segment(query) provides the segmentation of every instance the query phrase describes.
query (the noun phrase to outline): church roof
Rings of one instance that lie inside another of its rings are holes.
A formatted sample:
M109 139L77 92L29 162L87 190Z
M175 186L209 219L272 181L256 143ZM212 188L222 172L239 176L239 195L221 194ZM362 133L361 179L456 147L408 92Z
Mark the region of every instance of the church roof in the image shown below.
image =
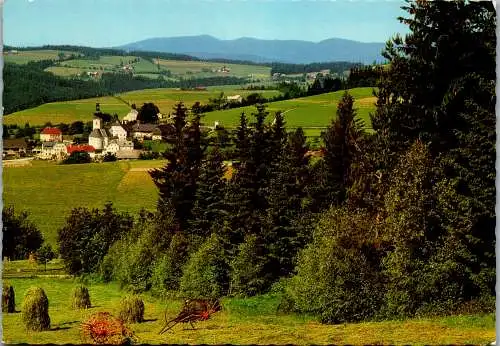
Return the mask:
M98 130L100 129L94 129L89 136L89 137L96 138L103 138L102 134L100 133L102 132Z

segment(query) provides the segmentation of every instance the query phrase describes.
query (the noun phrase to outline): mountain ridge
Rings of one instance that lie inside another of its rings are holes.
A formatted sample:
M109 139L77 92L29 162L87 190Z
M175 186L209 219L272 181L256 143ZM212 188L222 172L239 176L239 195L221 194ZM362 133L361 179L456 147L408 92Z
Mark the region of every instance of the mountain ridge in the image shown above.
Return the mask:
M329 61L346 61L366 63L379 62L384 60L381 54L382 49L386 46L383 42L362 42L341 38L329 38L316 42L301 40L295 40L261 39L249 37L244 37L228 40L222 40L210 35L197 35L196 36L154 37L115 47L129 51L134 50L139 50L187 54L203 59L217 58L237 60L243 59L258 62L276 62L305 64L309 63Z

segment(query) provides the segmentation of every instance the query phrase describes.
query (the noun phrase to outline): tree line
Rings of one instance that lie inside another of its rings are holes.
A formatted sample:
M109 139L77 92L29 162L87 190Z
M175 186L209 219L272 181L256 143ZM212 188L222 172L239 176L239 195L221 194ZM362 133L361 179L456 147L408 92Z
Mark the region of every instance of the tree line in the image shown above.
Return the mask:
M246 83L248 79L228 76L220 77L210 77L194 79L183 79L176 81L161 79L150 79L145 77L133 76L127 74L103 73L99 80L84 80L77 78L64 78L42 70L52 65L52 61L38 61L23 65L7 63L4 66L4 114L8 114L22 110L35 107L50 102L65 101L110 95L122 92L152 88L190 88L202 85L206 86L215 85L242 84Z

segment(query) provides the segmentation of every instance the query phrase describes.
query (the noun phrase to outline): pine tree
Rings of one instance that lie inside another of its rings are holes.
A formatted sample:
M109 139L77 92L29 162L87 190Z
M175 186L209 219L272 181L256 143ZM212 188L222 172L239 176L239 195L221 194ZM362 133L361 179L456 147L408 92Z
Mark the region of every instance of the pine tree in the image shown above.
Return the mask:
M171 140L172 148L167 150L163 156L169 161L164 168L152 170L150 174L159 190L158 210L163 210L166 206L170 206L174 208L176 216L181 225L182 229L187 229L195 199L196 187L196 181L198 177L199 169L203 155L202 141L200 127L200 117L197 113L189 126L187 120L188 111L181 102L175 106L173 115L174 121L175 134Z
M226 181L224 177L225 172L225 168L220 151L216 147L202 163L201 169L197 183L196 200L193 210L193 219L190 224L190 229L192 233L202 236L206 238L210 233L215 224L221 227L226 214L224 196L226 189Z
M354 101L353 97L346 91L338 105L336 117L323 135L325 147L324 152L324 164L319 166L321 170L317 173L321 179L322 184L317 187L321 190L316 191L317 204L327 208L329 204L339 205L345 202L347 195L347 191L352 182L351 175L351 166L355 159L361 151L360 144L363 134L363 123L357 116L353 107Z
M464 292L493 290L494 284L492 269L494 265L495 190L494 186L495 172L494 164L495 158L495 55L495 11L491 2L469 2L459 0L451 2L418 1L405 6L410 18L399 18L402 22L410 27L411 33L404 38L396 37L387 43L384 55L389 61L390 67L382 76L379 85L377 109L372 118L372 125L376 133L372 149L379 154L374 161L372 174L379 174L380 182L374 185L380 196L388 190L390 173L400 155L418 138L427 145L437 174L435 184L444 184L453 190L445 194L461 201L461 207L468 205L466 210L460 209L451 217L451 209L446 209L441 228L451 230L456 229L450 224L471 225L466 235L456 235L461 241L455 245L467 249L460 263L466 263L466 269L474 279L476 286L467 288Z
M266 270L275 279L281 276L289 275L293 270L296 254L304 246L304 240L301 236L301 230L294 221L300 218L304 214L303 206L306 195L305 188L307 176L308 160L306 153L308 149L303 130L300 128L290 135L270 183L268 198L268 208L266 214L266 230L264 237L268 248L269 254Z

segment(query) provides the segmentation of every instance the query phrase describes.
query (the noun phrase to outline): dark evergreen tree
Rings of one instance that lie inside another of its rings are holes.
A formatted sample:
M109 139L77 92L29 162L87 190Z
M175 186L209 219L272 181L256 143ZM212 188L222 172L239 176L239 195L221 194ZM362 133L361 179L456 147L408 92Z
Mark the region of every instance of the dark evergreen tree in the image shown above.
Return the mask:
M296 221L302 217L304 211L305 187L308 171L309 160L306 155L308 148L303 130L300 128L290 135L270 182L268 197L268 207L265 220L266 231L264 237L269 253L265 269L274 279L289 275L293 270L297 253L304 245L304 239Z
M351 166L360 151L360 147L359 143L363 135L363 123L357 116L353 107L354 101L353 97L346 91L338 105L336 118L322 135L324 143L324 162L316 166L319 171L315 172L318 179L317 187L312 187L313 197L316 199L315 204L325 208L332 204L339 205L345 202L347 195L347 191L351 183L350 172L351 174Z
M214 226L221 227L226 214L224 200L224 196L226 189L226 181L224 177L225 172L225 168L220 151L217 148L209 154L202 164L197 184L196 199L193 209L193 218L190 224L190 232L205 238L209 235Z
M188 228L188 223L191 218L192 209L195 201L196 186L204 148L201 147L202 140L200 128L199 115L195 115L194 120L188 125L187 119L188 111L181 102L175 106L173 116L175 132L169 141L173 146L164 153L164 156L169 161L164 168L152 170L150 174L159 190L158 210L166 210L170 206L174 208L176 217L184 231Z
M376 134L372 149L378 154L373 166L373 174L378 174L380 180L375 186L378 195L383 195L388 190L390 173L400 154L408 149L411 143L418 139L428 146L437 175L435 183L447 182L454 189L445 194L461 201L461 207L467 205L467 212L459 208L454 216L447 215L440 226L446 229L456 229L448 222L471 225L466 235L456 235L460 242L455 245L467 249L459 261L465 264L473 284L464 288L463 294L471 296L478 292L492 292L494 285L493 269L495 265L494 257L495 191L494 185L495 175L494 163L495 159L495 54L495 11L491 2L469 2L458 0L451 2L416 1L404 7L410 16L399 20L411 28L411 33L404 38L396 37L387 44L384 56L389 60L390 66L383 74L379 84L377 109L372 118L372 124Z

